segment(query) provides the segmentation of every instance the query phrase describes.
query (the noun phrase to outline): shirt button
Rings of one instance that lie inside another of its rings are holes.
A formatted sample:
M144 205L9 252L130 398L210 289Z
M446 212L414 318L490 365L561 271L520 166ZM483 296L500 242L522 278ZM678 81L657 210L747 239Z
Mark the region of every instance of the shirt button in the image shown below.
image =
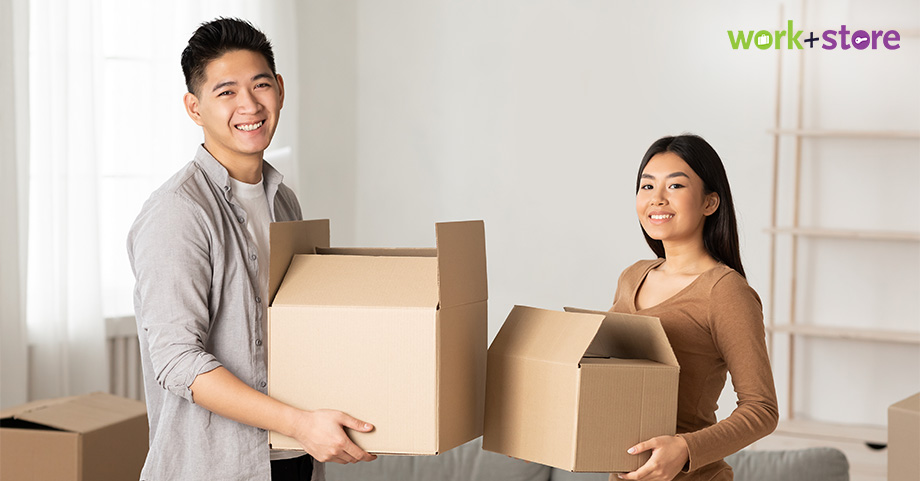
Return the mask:
M226 185L222 188L226 191L229 191L230 187L227 185Z
M261 339L257 339L255 342L255 343L257 346L261 346L262 345L262 341ZM263 382L263 386L264 388L264 384Z
M263 381L264 382L261 382L260 386L264 388L265 386L266 388L267 383Z
M253 253L250 257L253 261L257 259L257 256L254 254Z
M257 303L261 303L261 299L258 295L255 299L255 300Z
M242 216L238 217L238 223L242 223L244 222L244 218Z

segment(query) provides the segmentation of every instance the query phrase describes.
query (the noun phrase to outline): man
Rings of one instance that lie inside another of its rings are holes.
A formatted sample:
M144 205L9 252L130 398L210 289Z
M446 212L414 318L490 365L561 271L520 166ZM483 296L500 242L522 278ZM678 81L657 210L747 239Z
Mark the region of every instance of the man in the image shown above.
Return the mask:
M134 300L142 357L150 430L150 449L140 478L144 480L324 480L322 461L346 463L376 459L350 441L343 428L368 432L374 427L338 411L302 411L266 396L266 343L269 221L301 220L301 211L294 193L282 183L282 176L262 158L276 129L284 98L283 78L276 73L271 45L264 34L247 22L236 19L218 19L199 26L181 56L188 91L183 98L188 115L204 132L204 141L193 160L149 197L128 236L128 253L136 279ZM267 429L296 438L307 453L269 452Z

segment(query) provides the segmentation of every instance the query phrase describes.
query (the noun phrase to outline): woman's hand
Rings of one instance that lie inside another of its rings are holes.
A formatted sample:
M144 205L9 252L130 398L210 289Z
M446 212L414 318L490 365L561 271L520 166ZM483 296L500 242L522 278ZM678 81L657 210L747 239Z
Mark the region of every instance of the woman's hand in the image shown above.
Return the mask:
M646 463L634 472L618 475L619 479L646 481L671 481L682 469L689 459L689 449L684 438L676 436L660 436L631 447L627 452L635 455L652 449L652 455Z

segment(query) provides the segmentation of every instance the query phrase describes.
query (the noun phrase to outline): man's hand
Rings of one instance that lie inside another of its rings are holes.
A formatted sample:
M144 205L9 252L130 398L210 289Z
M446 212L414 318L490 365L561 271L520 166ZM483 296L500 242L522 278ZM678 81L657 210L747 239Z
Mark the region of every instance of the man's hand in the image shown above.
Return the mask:
M306 452L321 462L333 462L344 464L375 460L377 456L369 454L352 442L343 429L347 428L362 432L369 432L375 429L373 425L359 420L339 411L327 410L317 410L310 412L304 411L295 428L294 438L302 445Z
M677 436L660 436L634 446L626 452L633 454L638 454L652 449L652 455L646 463L634 472L618 475L620 479L647 481L670 481L678 474L689 459L689 450L685 440Z
M368 432L374 429L373 425L358 420L341 412L328 410L306 411L290 406L253 389L238 379L224 367L219 367L211 371L198 375L190 387L195 403L202 407L234 421L280 433L296 439L308 453L321 462L332 461L341 464L375 460L376 456L370 455L352 442L345 433L344 428L349 428L357 431Z

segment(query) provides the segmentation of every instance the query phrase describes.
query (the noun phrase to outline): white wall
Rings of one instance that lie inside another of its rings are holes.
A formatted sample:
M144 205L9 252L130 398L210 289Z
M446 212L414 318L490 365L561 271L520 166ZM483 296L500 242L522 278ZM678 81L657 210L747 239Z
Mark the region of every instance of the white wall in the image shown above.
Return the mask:
M300 95L296 106L286 106L298 108L300 123L298 131L300 135L299 196L306 218L328 218L332 220L333 240L339 245L354 244L355 212L356 130L357 26L356 21L357 5L354 0L320 2L300 2L296 4L300 38L298 53Z
M625 7L614 2L361 2L358 15L357 243L385 244L431 244L434 220L484 218L488 229L493 335L514 302L557 308L566 304L609 308L619 270L648 253L635 219L633 197L637 164L648 145L662 135L691 131L707 137L722 154L736 189L743 224L764 225L770 138L763 131L771 123L773 103L773 92L775 53L739 53L726 48L726 28L776 18L774 5L740 8L729 2L712 3L706 10L681 3ZM745 246L754 284L764 282L761 251L765 240L758 231L745 230Z
M486 220L490 291L490 340L514 303L558 309L565 305L604 309L610 306L618 273L637 259L651 256L634 217L635 172L643 152L657 137L689 131L706 137L720 153L732 182L740 223L743 256L750 284L768 300L768 237L763 230L770 222L772 138L766 131L774 125L777 51L732 51L725 31L772 28L780 22L779 2L679 1L632 2L584 1L393 1L314 2L298 10L307 31L301 45L300 72L305 80L302 137L307 145L302 161L301 194L307 217L333 217L333 242L340 245L406 246L432 245L434 221L479 218ZM794 87L795 54L818 59L823 80L809 88L824 95L806 102L806 123L813 127L896 126L916 130L919 126L915 44L906 39L900 52L864 52L854 65L852 52L785 51L785 92ZM813 153L823 161L806 174L806 191L819 197L804 207L803 222L876 220L858 227L917 229L917 142L890 153L903 157L897 174L865 187L864 178L879 173L878 165L858 164L841 170L829 146ZM916 346L849 345L849 349L904 366L886 370L875 360L867 364L877 375L862 376L854 402L847 402L833 364L842 347L821 351L816 342L810 355L801 354L809 371L799 377L803 398L795 410L815 413L834 403L831 421L884 423L884 408L900 393L920 390ZM916 30L915 4L893 0L883 10L868 2L829 2L814 7L825 14L826 28L856 19ZM916 295L911 299L873 296L860 306L860 316L881 306L901 321L884 327L920 330ZM878 83L872 69L910 63L914 63L870 92L854 93L841 80L846 77L865 90ZM917 245L902 248L905 264L897 274L909 290L917 278ZM821 268L808 286L836 286L838 273ZM812 290L813 303L799 302L803 317L825 305ZM903 209L876 211L890 198L905 203ZM783 18L800 19L800 4L792 2ZM853 298L846 297L828 314L846 313ZM877 272L875 263L856 265L857 276ZM776 383L785 401L785 377L781 361ZM721 416L733 408L731 394L723 396ZM793 122L791 94L786 105L785 126ZM836 108L853 98L864 98L842 112ZM822 202L842 196L842 210ZM844 144L843 152L854 157L852 144ZM880 219L898 220L895 228ZM786 355L780 342L777 357Z

